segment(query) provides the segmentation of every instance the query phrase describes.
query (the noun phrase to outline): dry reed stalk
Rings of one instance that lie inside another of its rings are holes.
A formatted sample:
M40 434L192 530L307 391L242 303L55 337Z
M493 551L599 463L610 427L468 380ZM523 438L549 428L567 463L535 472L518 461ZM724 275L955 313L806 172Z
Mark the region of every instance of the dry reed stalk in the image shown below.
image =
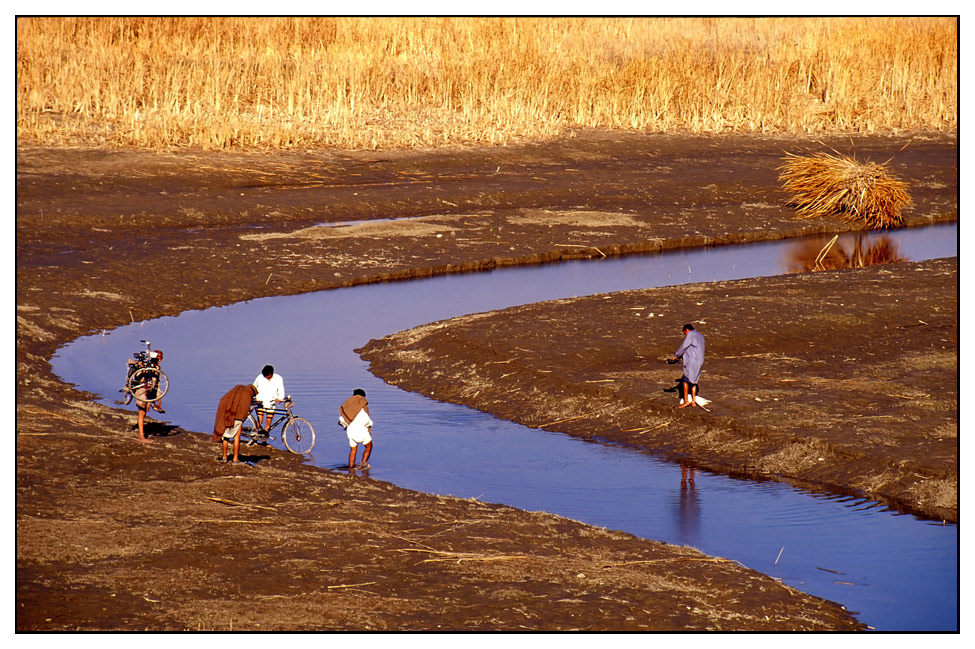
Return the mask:
M249 504L216 497L206 497L209 500L232 506L242 506L248 508L258 508L273 511L277 511L276 508L252 504Z
M826 256L832 248L832 247L838 239L840 235L835 235L821 250L816 257L814 264L814 269L820 269L823 267L821 265Z
M69 420L73 420L73 418L58 414L53 412L25 407L18 407L17 410L18 414L23 413L46 415L55 418Z
M557 420L550 422L537 426L537 428L542 428L556 424L563 423L574 420L584 417L592 415L600 411L594 411L592 412L586 413L579 415L562 419Z
M537 558L531 555L519 554L509 554L511 555L463 552L444 551L416 548L403 548L395 551L404 552L412 552L433 554L438 555L438 558L425 559L421 563L433 562L454 561L460 563L464 561L486 562L499 561L522 560L531 560Z
M849 268L849 255L842 245L830 245L834 242L828 242L825 246L819 241L810 240L798 242L790 249L789 257L790 265L790 272L806 272L818 270L833 270Z
M814 218L838 215L847 221L856 221L872 229L884 229L901 225L903 221L901 209L911 204L906 183L889 175L886 163L858 162L852 157L819 153L812 156L787 155L780 176L784 189L792 194L790 204L796 207L800 218Z

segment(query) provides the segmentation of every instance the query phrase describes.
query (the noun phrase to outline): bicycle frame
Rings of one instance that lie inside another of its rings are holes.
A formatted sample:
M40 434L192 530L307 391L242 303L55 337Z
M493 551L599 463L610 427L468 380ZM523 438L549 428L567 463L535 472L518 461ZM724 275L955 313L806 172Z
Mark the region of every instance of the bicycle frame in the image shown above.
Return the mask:
M257 422L259 426L263 428L266 415L270 414L272 419L267 432L274 430L277 426L285 424L295 416L291 412L293 403L290 399L286 399L278 404L271 408L266 408L259 402L253 402L250 413Z
M315 429L309 421L292 413L293 401L289 397L270 408L265 408L261 402L252 402L251 407L241 427L240 440L250 446L256 444L266 445L269 441L277 438L272 432L280 426L280 437L288 451L299 453L309 453L315 444ZM266 431L263 427L265 418L268 414L271 418L269 427Z

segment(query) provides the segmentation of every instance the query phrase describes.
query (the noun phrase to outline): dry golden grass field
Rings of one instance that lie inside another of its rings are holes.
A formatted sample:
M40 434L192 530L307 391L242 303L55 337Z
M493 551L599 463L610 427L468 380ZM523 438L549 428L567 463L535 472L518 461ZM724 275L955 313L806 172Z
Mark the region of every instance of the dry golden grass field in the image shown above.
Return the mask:
M912 131L954 132L957 128L958 27L956 18L179 18L94 18L18 18L16 30L17 136L20 143L197 148L385 148L507 143L551 139L581 128L698 133L866 133Z

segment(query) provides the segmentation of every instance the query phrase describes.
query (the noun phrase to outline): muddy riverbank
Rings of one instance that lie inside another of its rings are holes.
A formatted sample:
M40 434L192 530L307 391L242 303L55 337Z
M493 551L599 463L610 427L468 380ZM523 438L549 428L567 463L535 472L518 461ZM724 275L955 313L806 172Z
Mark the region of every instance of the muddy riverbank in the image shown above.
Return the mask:
M958 371L957 263L954 259L878 266L860 269L658 288L539 303L425 325L369 343L360 351L374 373L392 384L441 400L464 404L527 426L625 445L716 472L762 480L775 479L808 488L876 499L904 511L952 522L957 521ZM664 363L682 342L681 327L690 321L707 339L706 367L700 382L701 395L710 401L703 408L678 408L680 367Z
M844 223L794 221L777 188L775 169L783 151L820 150L822 144L776 139L659 138L590 134L564 142L511 149L424 153L286 154L204 154L19 148L17 155L17 629L773 629L853 629L856 621L843 610L729 562L540 514L410 492L381 483L304 467L297 458L272 451L258 458L256 469L217 464L208 438L157 421L150 446L136 442L133 413L101 407L52 376L48 362L57 347L80 335L139 320L259 297L476 268L847 229ZM911 223L957 220L956 146L954 139L918 139L895 157L895 169L912 183ZM857 142L857 152L885 159L907 142L905 137ZM365 221L329 229L317 224Z

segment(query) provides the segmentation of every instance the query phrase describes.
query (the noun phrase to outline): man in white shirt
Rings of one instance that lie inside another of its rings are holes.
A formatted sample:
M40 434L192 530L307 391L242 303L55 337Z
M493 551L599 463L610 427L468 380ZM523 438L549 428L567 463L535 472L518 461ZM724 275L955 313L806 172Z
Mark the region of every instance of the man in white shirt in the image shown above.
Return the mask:
M272 417L270 410L273 410L275 404L285 399L285 390L282 376L274 373L274 368L270 365L266 365L253 383L257 390L256 400L262 403L265 410L264 415L263 427L265 431L269 430Z

